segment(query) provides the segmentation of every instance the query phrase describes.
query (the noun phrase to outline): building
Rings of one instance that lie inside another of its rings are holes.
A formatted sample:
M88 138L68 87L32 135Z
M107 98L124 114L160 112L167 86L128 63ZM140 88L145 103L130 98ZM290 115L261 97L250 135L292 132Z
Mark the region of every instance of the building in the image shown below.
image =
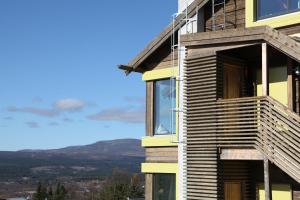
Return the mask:
M126 65L118 65L127 74L134 72L142 73L146 86L146 135L141 141L146 150L146 160L141 166L146 178L146 200L211 200L215 199L234 200L300 200L300 100L300 81L300 0L179 0L178 13L174 15L174 20L142 51Z

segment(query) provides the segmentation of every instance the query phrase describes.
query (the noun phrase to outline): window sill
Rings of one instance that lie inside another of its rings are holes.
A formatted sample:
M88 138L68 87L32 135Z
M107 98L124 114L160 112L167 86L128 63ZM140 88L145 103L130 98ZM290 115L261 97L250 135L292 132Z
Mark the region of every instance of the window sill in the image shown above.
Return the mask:
M173 146L178 146L177 141L178 141L177 136L177 135L173 134L175 135L163 135L151 136L143 137L142 140L142 146L145 147L156 147Z

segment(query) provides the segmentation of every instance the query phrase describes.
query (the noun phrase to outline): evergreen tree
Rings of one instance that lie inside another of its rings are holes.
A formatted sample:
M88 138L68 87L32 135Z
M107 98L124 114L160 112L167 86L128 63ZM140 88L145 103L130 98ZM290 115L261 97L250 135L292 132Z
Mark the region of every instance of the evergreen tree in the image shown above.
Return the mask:
M51 186L48 191L48 196L47 200L54 200L54 196L53 191Z
M33 200L45 200L47 197L47 188L44 186L43 185L41 182L39 182L37 188L36 192L33 196Z
M128 197L133 198L142 198L144 197L144 193L143 188L141 184L140 179L138 174L134 174L131 178L128 173L123 172L119 170L114 170L112 176L106 179L104 187L102 189L99 194L98 199L101 200L127 200Z
M144 190L138 174L133 174L131 180L130 188L129 193L129 197L132 198L140 198L144 197Z
M58 183L56 187L56 188L53 200L64 200L66 199L67 191L64 186L59 183Z
M41 183L39 181L36 192L33 196L33 200L66 200L67 198L67 191L63 185L59 183L57 185L54 194L52 188L53 187L49 187L48 192L46 187Z

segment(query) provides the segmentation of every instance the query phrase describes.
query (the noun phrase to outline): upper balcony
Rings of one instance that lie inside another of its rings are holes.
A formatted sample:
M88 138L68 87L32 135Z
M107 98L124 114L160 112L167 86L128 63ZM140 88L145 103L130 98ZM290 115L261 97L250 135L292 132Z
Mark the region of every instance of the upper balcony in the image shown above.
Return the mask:
M190 167L189 175L201 179L198 169L208 169L218 165L219 153L224 149L255 149L300 183L299 163L300 157L300 118L297 113L299 113L299 94L300 44L292 38L269 27L257 27L246 29L238 29L205 33L199 33L187 35L181 38L182 43L187 49L187 55L185 63L185 109L186 115L185 119L187 140L187 162ZM209 178L204 177L202 182L209 182ZM212 173L210 177L214 178L216 174Z

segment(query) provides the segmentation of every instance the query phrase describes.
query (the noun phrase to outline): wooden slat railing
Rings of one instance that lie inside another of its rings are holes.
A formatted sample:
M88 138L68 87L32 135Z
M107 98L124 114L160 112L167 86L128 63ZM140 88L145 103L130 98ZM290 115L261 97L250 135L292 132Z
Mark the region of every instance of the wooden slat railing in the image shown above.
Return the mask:
M219 100L217 101L216 112L216 133L217 145L220 147L231 147L235 146L244 147L254 147L261 152L271 161L297 181L300 182L300 117L295 113L291 111L286 107L274 99L268 96L269 97L254 97L233 99Z

